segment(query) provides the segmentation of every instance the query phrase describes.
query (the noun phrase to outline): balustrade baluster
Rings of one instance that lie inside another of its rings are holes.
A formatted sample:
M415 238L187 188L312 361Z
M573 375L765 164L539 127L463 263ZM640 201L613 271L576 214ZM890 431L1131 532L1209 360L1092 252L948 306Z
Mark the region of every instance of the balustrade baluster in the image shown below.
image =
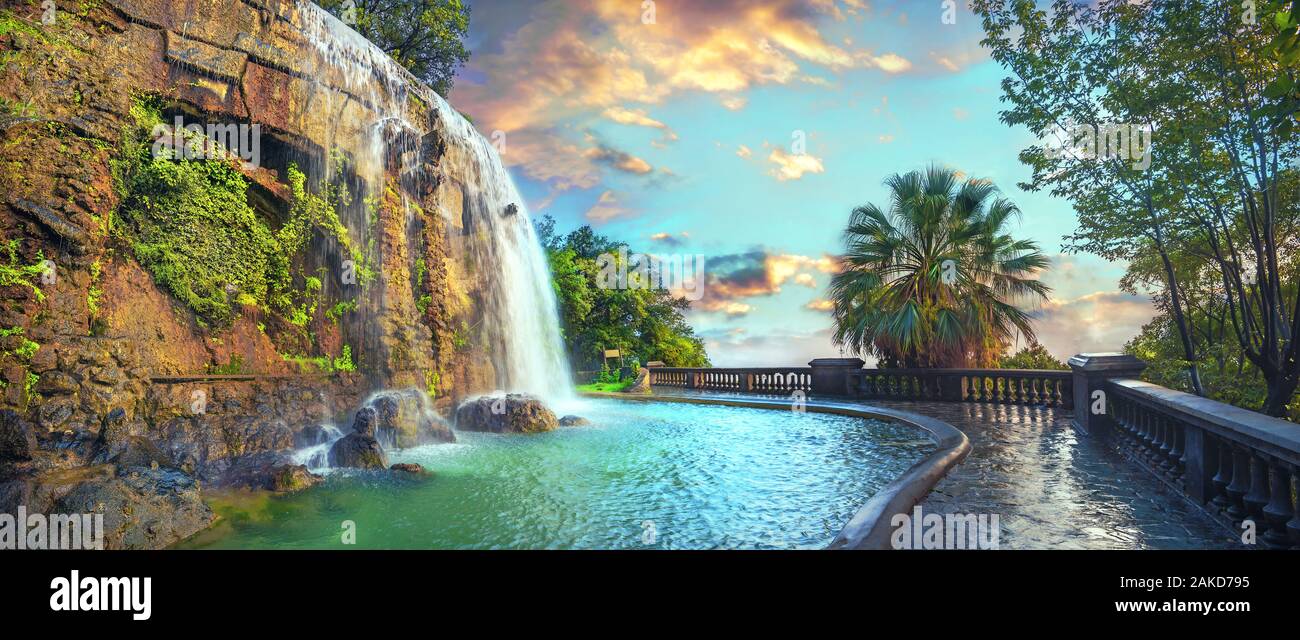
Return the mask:
M1234 443L1230 446L1232 461L1232 481L1226 489L1230 500L1226 514L1233 520L1234 524L1239 523L1246 515L1243 499L1250 487L1250 456L1246 448L1241 445Z
M1243 496L1244 517L1255 522L1257 534L1261 534L1267 523L1263 517L1264 507L1269 503L1269 487L1267 463L1257 452L1248 450L1248 462L1250 483L1248 492Z
M1176 480L1181 479L1185 472L1184 452L1185 446L1185 429L1180 422L1172 421L1170 425L1173 444L1168 455L1171 465L1171 477Z
M1283 461L1273 458L1269 458L1269 491L1270 499L1263 509L1263 515L1269 527L1264 535L1265 542L1273 547L1281 548L1288 545L1287 521L1294 515L1292 507L1292 498L1290 482L1290 469Z
M1168 454L1172 449L1172 429L1169 418L1163 415L1158 417L1157 422L1157 433L1158 441L1156 442L1157 466L1163 472L1168 473L1172 466L1172 462Z
M1225 439L1214 436L1214 441L1218 443L1218 471L1212 479L1215 489L1215 496L1211 502L1219 512L1225 512L1231 503L1231 498L1227 491L1227 487L1230 483L1232 478L1233 461L1231 448Z

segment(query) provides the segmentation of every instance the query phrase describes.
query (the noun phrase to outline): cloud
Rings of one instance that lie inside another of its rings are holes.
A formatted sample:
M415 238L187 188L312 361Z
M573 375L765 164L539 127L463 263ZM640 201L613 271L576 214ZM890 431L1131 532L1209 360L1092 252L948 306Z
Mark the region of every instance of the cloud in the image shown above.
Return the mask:
M586 218L593 222L598 224L606 222L616 218L631 215L631 212L620 205L616 196L613 191L606 190L599 197L597 201L586 213Z
M671 247L677 247L682 245L685 241L689 239L689 232L683 232L676 235L666 232L661 232L650 235L650 240L656 243Z
M602 168L603 154L580 143L581 133L563 124L585 117L601 116L620 123L647 126L662 124L637 105L659 105L671 96L692 90L718 94L725 109L739 110L747 104L743 92L756 86L806 82L814 71L837 73L854 68L872 68L891 74L909 70L913 63L897 53L844 46L822 37L823 22L862 9L859 2L835 2L828 0L776 0L760 3L741 0L659 4L655 24L642 24L640 4L619 0L547 0L527 8L528 18L483 22L495 33L478 33L478 38L493 45L477 51L456 81L450 102L473 118L482 131L504 130L512 143L505 163L557 189L588 188L598 181Z
M721 103L724 108L733 111L738 111L744 108L748 103L748 99L740 96L734 96L732 97L724 98Z
M742 144L737 147L736 155L742 158L747 159L752 156L752 150L747 146Z
M954 107L952 111L954 119L958 121L964 121L968 119L970 115L968 110L958 107Z
M711 312L727 309L730 303L751 298L772 296L778 294L786 283L791 282L816 289L813 272L836 274L840 268L839 259L827 255L817 258L793 254L781 254L771 253L763 249L755 249L745 253L716 256L709 258L705 264L705 283L702 299L693 305L696 310Z
M878 136L878 143L883 144L888 144L895 140L895 136L891 135L886 134Z
M818 312L828 313L834 310L834 304L832 301L822 298L816 298L804 306L804 308L810 310Z
M1063 360L1077 353L1107 351L1120 351L1125 343L1140 332L1141 328L1156 314L1150 298L1113 291L1099 291L1072 299L1051 301L1040 310L1032 313L1034 327L1040 341L1053 355Z
M830 328L823 328L806 331L776 331L760 333L738 332L729 327L699 332L715 366L728 367L805 367L812 359L839 355L839 351L832 345Z
M768 173L780 181L800 180L807 173L819 174L825 172L821 159L807 153L795 155L787 153L783 148L775 147L767 159L775 165Z
M584 157L598 163L603 164L624 172L639 175L645 175L654 171L653 167L645 160L622 151L602 145L588 149L583 153Z
M644 109L631 109L620 107L609 107L603 113L604 117L616 123L634 126L646 127L661 130L664 134L663 140L653 144L663 147L663 142L670 142L678 140L678 135L664 123L649 116Z

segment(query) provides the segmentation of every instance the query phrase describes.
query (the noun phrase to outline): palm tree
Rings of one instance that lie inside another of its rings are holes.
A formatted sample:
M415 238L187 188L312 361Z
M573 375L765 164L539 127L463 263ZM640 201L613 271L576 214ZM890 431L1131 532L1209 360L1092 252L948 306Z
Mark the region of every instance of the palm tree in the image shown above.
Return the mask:
M888 214L871 204L855 208L845 232L846 252L842 259L842 270L830 283L830 298L834 305L835 344L857 354L877 356L883 366L924 367L992 367L1018 331L1030 341L1036 338L1028 315L1017 302L1046 302L1050 289L1033 276L1049 263L1033 241L1013 239L1003 228L1020 211L987 180L962 180L953 170L932 165L924 170L894 175L884 181L892 195Z

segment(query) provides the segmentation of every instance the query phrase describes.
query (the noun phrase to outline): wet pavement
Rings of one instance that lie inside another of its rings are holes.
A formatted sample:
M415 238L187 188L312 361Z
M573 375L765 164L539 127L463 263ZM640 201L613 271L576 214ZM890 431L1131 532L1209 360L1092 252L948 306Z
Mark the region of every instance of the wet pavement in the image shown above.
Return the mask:
M1070 412L1051 408L967 403L891 402L868 403L938 418L965 432L973 444L972 454L939 483L921 505L924 513L999 514L1000 528L1000 549L1199 549L1244 548L1231 533L1183 497L1114 450L1093 439L1081 436L1070 426Z
M938 484L921 504L924 514L999 515L999 549L1242 549L1239 538L1142 468L1099 441L1079 435L1070 424L1069 409L975 403L872 401L860 403L915 413L942 420L968 434L973 452ZM712 397L786 399L782 397L656 388L655 393Z

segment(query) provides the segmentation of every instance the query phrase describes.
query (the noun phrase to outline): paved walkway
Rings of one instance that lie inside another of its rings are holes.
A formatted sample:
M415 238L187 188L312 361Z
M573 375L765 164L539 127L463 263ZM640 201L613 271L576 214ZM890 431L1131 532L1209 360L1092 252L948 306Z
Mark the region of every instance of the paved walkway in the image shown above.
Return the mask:
M1070 411L1062 409L975 403L872 401L863 404L887 407L940 419L965 432L972 442L972 454L939 483L921 505L925 513L998 514L1001 530L998 546L1003 549L1242 549L1239 539L1183 497L1110 448L1092 439L1079 436L1070 424ZM656 388L656 393L715 397L784 399L784 396L766 396Z
M998 514L1001 526L1000 549L1194 549L1243 548L1228 531L1185 499L1115 451L1090 438L1080 436L1070 425L1070 412L1051 408L965 403L893 402L870 403L941 419L968 434L974 449L968 458L939 483L922 504L925 513Z

